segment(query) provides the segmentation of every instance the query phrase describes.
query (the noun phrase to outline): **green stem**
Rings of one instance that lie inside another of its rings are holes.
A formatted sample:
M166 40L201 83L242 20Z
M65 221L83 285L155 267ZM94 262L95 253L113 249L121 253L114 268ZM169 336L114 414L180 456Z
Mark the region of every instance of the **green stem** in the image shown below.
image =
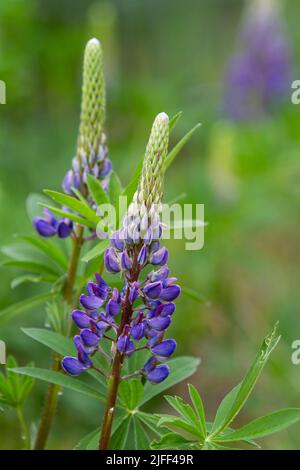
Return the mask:
M34 447L35 450L41 450L45 448L55 415L60 388L61 387L55 384L49 384L39 427ZM72 251L68 269L67 278L63 294L64 299L68 306L72 304L74 286L83 239L83 233L84 229L82 226L78 226L77 233L72 241ZM53 361L52 370L56 371L60 371L60 362L61 358L59 354L54 354ZM70 322L67 334L68 336L70 334L71 326Z
M28 429L26 423L21 405L16 408L16 410L19 422L20 428L21 437L22 441L22 448L26 450L30 449L30 441Z

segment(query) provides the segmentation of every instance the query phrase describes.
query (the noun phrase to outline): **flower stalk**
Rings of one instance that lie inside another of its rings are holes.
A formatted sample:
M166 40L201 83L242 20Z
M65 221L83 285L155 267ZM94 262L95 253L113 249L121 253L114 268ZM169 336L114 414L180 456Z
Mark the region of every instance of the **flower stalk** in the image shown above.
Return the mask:
M171 322L171 317L175 310L174 300L180 295L180 287L176 283L176 278L169 277L169 270L167 263L169 255L167 249L161 245L162 228L160 213L163 191L164 164L168 149L169 119L165 113L160 113L154 121L145 155L141 177L132 202L124 219L122 228L110 235L110 246L104 254L104 265L107 272L120 274L123 280L123 289L111 288L97 272L95 275L96 282L87 283L87 294L80 295L80 300L83 310L74 310L71 317L80 330L74 337L74 342L77 352L77 357L65 356L61 365L69 375L78 376L90 368L94 368L94 354L101 352L100 341L107 340L111 342L111 368L108 377L107 397L99 443L99 450L109 449L109 445L120 380L141 376L153 383L160 383L168 377L170 368L164 363L176 350L176 342L172 339L164 339L165 333ZM138 371L122 378L121 373L125 359L146 349L150 352L150 358ZM151 271L143 278L144 269L150 265L160 269Z
M106 138L103 129L105 117L105 85L103 69L103 57L101 43L95 38L87 42L84 57L82 95L79 133L76 156L72 159L72 167L66 174L63 183L64 192L77 198L73 191L73 188L81 192L87 199L92 208L93 202L86 184L86 174L91 174L101 181L104 191L108 187L111 164L108 158L108 152L105 142ZM44 209L44 217L37 217L33 220L33 224L40 236L47 237L58 235L61 239L71 235L72 245L66 280L62 293L65 303L71 307L76 307L77 300L73 306L74 288L82 245L87 241L96 238L94 233L84 237L84 227L73 223L65 218L58 221L48 209ZM55 415L60 387L51 383L48 387L47 394L34 448L39 449L44 449L48 438ZM54 354L52 369L57 372L61 370L61 356ZM70 320L66 335L70 335L72 324Z

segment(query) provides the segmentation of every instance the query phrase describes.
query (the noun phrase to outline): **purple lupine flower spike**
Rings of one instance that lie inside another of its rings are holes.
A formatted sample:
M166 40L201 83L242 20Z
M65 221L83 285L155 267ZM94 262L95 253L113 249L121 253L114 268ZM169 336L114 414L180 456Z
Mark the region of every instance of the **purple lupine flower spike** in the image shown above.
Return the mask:
M225 91L225 115L235 121L254 120L272 112L274 108L288 97L292 73L292 66L290 46L288 39L285 34L280 13L280 7L275 0L255 0L246 7L245 16L239 39L239 49L232 59L227 73Z
M171 318L175 310L174 300L180 295L180 287L176 282L176 278L171 277L167 263L169 256L168 250L161 243L160 203L162 195L163 159L166 155L169 127L168 117L163 113L156 119L147 149L140 184L120 230L112 233L109 246L104 255L104 264L106 271L113 274L119 273L124 283L120 291L107 285L99 274L95 274L96 282L87 283L87 293L80 295L80 302L85 310L73 310L72 318L81 331L74 339L80 364L69 359L64 366L68 371L68 361L71 363L70 372L80 373L85 368L94 366L86 364L86 358L100 350L102 341L112 341L111 349L113 362L117 358L123 363L127 357L137 353L141 349L148 349L150 357L141 370L137 371L134 375L140 374L152 383L159 383L169 376L169 367L163 364L176 350L176 342L172 339L165 339L166 331L171 323ZM153 270L144 274L148 265L153 265Z

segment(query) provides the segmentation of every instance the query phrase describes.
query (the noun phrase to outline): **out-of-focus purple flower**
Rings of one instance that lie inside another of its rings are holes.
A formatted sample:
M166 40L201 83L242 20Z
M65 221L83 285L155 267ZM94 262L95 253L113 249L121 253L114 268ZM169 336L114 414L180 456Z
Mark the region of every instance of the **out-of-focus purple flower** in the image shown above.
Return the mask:
M67 218L63 218L59 220L55 218L53 214L51 213L49 209L45 208L43 210L43 217L33 217L33 225L39 235L46 238L56 235L60 238L64 238L68 237L71 233L73 229L73 222Z
M289 92L292 72L292 64L290 46L288 39L285 35L278 4L275 0L256 0L246 10L239 41L240 47L232 59L227 74L225 92L225 115L235 121L256 119L270 112L287 97Z

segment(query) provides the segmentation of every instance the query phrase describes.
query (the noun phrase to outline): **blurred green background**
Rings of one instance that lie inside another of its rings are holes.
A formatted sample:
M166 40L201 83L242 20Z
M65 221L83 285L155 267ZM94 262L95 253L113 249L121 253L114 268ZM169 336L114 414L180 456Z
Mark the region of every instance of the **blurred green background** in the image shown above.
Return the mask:
M160 110L172 115L182 109L184 114L172 135L172 144L197 122L203 123L167 174L166 201L183 192L187 194L184 202L204 203L206 220L205 245L201 252L185 251L183 241L170 241L172 271L182 283L204 295L207 300L202 305L183 296L179 301L171 332L178 341L178 352L202 357L202 364L191 380L200 390L211 418L222 396L240 380L263 337L275 321L279 319L282 340L238 423L281 407L300 406L300 368L291 363L291 341L300 338L299 242L300 176L300 108L288 101L267 118L253 122L232 124L222 122L223 81L228 62L235 49L244 0L126 0L97 1L93 0L1 0L0 5L0 79L7 83L7 105L0 105L0 244L10 243L14 233L31 231L31 224L26 214L25 202L28 194L47 188L58 189L75 151L79 114L82 57L86 40L96 35L103 43L107 84L107 129L111 161L126 184L144 150L153 118ZM60 400L56 423L49 444L50 448L70 448L83 436L98 425L100 418L96 403L66 390ZM45 325L45 311L40 308L0 327L0 337L22 365L33 359L39 367L47 367L51 359L50 351L26 337L19 328ZM293 51L294 79L298 78L300 54L299 2L288 0L282 5L287 32ZM1 267L0 309L38 290L36 286L24 285L12 290L9 283L16 273L12 269ZM16 448L20 445L16 418L12 411L0 412L0 449ZM299 425L262 441L264 448L300 449ZM37 383L26 407L26 417L37 424L46 388L46 383ZM158 399L151 411L162 411L163 401ZM186 384L181 384L175 392L186 396Z

